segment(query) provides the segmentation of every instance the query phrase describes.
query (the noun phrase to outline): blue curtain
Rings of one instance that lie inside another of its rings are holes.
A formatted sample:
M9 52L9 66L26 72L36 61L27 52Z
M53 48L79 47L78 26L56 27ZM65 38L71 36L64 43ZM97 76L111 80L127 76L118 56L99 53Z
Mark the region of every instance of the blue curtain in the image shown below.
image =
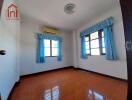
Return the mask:
M57 56L58 61L61 61L62 59L62 45L61 47L62 42L62 38L58 36L49 34L45 34L37 33L38 44L37 51L37 63L44 63L45 61L45 56L44 49L45 51L44 46L44 39L55 40L59 41L58 42L58 49L59 47L58 52L58 58Z
M88 55L87 57L86 50L86 48L85 44L86 46L85 41L85 36L82 36L81 39L81 58L83 59L87 59Z
M37 37L40 38L44 39L55 40L62 41L62 38L59 36L50 34L46 34L42 33L44 34L38 33L37 32Z
M61 43L63 42L59 41L58 44L58 49L59 47L58 52L58 59L57 57L58 61L60 61L62 60L62 44Z
M44 42L42 38L38 38L38 42L37 55L37 63L44 63L45 62L45 58L44 49L45 51L44 46Z
M105 47L106 47L106 59L109 60L117 60L118 59L115 46L114 41L113 33L112 28L112 26L108 26L110 27L107 27L103 29L104 31Z
M104 31L104 33L105 37L104 35L105 41L106 55L106 59L109 60L116 60L118 59L117 55L114 41L113 36L112 25L113 27L113 17L109 17L109 18L96 24L96 25L90 27L80 33L81 39L81 56L84 60L84 57L86 60L86 54L85 54L86 52L84 40L84 36L88 35L89 34L97 31L103 29Z
M113 17L109 17L109 18L98 23L97 24L90 27L84 30L80 33L80 36L84 36L85 34L85 36L89 34L97 31L109 26L113 25Z

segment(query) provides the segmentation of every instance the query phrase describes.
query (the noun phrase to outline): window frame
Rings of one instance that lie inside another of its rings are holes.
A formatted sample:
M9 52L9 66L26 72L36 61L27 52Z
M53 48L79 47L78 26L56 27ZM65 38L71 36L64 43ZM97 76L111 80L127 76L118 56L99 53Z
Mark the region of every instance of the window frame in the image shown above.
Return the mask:
M84 37L88 37L89 40L89 49L85 49L88 50L89 50L89 54L86 55L93 56L97 56L106 55L106 53L103 53L103 48L106 48L102 46L102 38L105 38L103 37L102 36L103 29L100 30L96 31L97 33L98 31L98 37L99 38L91 39L91 38L90 34L89 34ZM93 40L97 40L98 39L99 41L99 47L95 48L91 48L91 41ZM99 53L101 54L98 55L91 55L91 50L94 49L99 49ZM85 43L88 42L88 41L85 41ZM91 32L91 34L92 34L92 33Z
M50 50L50 56L44 56L47 57L59 57L57 56L52 56L52 48L56 48L54 47L52 47L52 40L48 39L46 40L50 40L50 48L49 46ZM59 47L55 47L58 49L59 49ZM56 40L54 41L58 41L58 42L60 41ZM45 46L44 49L46 48ZM44 53L45 53L45 52L44 51Z

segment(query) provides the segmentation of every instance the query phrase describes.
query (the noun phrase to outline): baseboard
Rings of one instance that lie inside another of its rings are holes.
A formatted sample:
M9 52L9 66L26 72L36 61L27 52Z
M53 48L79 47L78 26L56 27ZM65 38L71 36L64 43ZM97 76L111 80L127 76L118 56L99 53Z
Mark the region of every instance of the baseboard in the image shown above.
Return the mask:
M88 72L97 74L102 76L111 78L117 80L121 81L128 82L128 80L116 77L104 74L93 71L88 70L80 68L76 68L76 69L81 70Z
M20 82L16 82L13 87L9 95L7 100L10 100L12 94L15 89L16 86L19 85Z
M20 82L21 78L28 77L41 74L44 73L50 72L58 70L70 69L73 68L74 70L74 66L68 66L66 67L60 68L51 70L45 71L40 72L31 74L20 76L19 80L17 80L12 89L8 97L8 100L10 100L12 94L15 89L15 86L16 88L18 84L19 86L19 84L21 81ZM0 96L1 97L1 94ZM1 100L1 98L0 99Z
M85 71L96 74L107 77L118 80L127 82L128 80L116 77L104 74L97 72L84 69L75 67L76 66L66 66L68 67L59 68L51 70L45 71L40 72L31 74L25 75L20 76L20 78L21 78L29 76L29 77L34 75L38 75L44 73L50 72L58 70L71 69L71 68Z
M20 79L26 77L28 77L41 74L50 72L60 70L58 71L66 69L70 69L73 68L71 69L81 70L92 73L100 75L106 77L112 78L113 79L122 81L127 82L128 80L123 79L111 76L104 74L92 71L86 70L87 69L77 68L73 66L67 66L69 67L65 67L51 70L45 71L40 72L26 75L20 76ZM10 99L12 94L15 89L16 86L20 84L19 83L22 81L18 81L20 82L16 82L11 91L9 95L8 99Z
M34 75L38 75L44 73L55 71L59 70L70 69L75 67L73 66L66 66L68 67L64 67L55 69L44 71L35 73L24 75L20 76L20 79L24 77L29 77Z

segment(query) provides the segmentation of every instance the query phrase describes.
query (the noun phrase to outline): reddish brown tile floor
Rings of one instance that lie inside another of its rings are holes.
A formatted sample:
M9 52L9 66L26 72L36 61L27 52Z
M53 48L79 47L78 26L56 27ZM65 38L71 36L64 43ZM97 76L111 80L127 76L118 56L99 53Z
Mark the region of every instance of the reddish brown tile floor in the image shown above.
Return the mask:
M15 87L15 89L9 99L10 100L126 100L127 96L127 83L122 81L117 80L102 76L92 73L74 69L63 69L65 70L60 70L48 72L45 72L41 74L24 77L21 78L20 84Z

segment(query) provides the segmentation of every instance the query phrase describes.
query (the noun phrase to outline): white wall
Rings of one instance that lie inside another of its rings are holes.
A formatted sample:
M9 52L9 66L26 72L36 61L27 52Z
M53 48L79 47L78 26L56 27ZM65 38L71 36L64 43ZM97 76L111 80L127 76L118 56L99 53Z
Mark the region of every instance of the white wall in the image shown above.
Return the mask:
M72 54L73 58L73 65L76 69L78 66L78 48L77 44L78 46L77 39L77 31L74 30L72 33L72 46L73 56Z
M50 70L60 68L73 65L76 67L80 67L80 68L108 75L124 79L127 79L127 73L126 56L125 45L124 34L122 18L120 7L121 6L118 6L96 17L95 15L92 20L83 25L71 34L67 32L62 31L61 35L63 38L63 60L62 62L58 62L56 58L46 58L46 63L42 64L37 64L36 61L36 55L37 41L35 37L35 33L40 32L39 27L42 25L36 21L24 18L24 19L21 26L20 47L20 74L23 75L35 73ZM115 21L114 28L113 26L115 41L116 39L116 45L119 58L119 60L117 61L109 61L105 59L105 56L89 56L87 60L84 60L80 58L80 32L88 27L89 27L111 16L112 16L113 16Z
M31 20L27 18L26 18L24 19L23 20L23 21L21 25L21 29L20 44L20 72L21 70L20 74L23 75L35 73L45 71L54 69L61 68L69 66L73 65L72 64L72 58L71 53L72 55L71 48L72 43L71 40L72 40L71 35L67 32L62 31L61 34L60 34L63 40L62 45L62 55L63 57L61 62L57 61L57 58L55 57L47 57L46 59L46 63L40 64L36 63L36 57L37 39L35 37L35 33L41 32L40 31L40 27L41 25L36 21Z
M17 38L19 33L19 29L20 21L18 20L6 20L5 13L6 10L9 4L10 3L15 1L11 0L4 0L3 8L2 9L2 13L0 21L0 49L5 49L7 54L3 56L0 55L0 91L2 98L2 100L7 100L7 98L11 90L15 83L19 78L19 74L17 69L18 69L18 66L16 66L17 60L16 61L17 57L16 53L17 51L16 45L17 47L17 41L18 43Z
M73 56L75 57L73 58L79 58L75 60L77 60L75 65L79 65L77 66L80 67L80 68L96 72L112 76L124 79L127 79L127 71L126 56L125 45L124 34L122 18L120 7L119 6L117 7L112 9L103 14L100 15L96 17L94 17L94 19L89 22L88 22L77 30L77 33L75 37L77 37L77 39L72 38L77 42L73 44L77 46L77 54ZM81 51L80 50L81 46L80 43L80 32L85 29L105 19L109 17L112 16L114 17L114 26L113 28L114 34L117 50L119 56L119 60L117 61L109 61L105 59L105 56L88 56L88 59L85 60L81 59L80 54ZM76 50L76 48L73 49ZM74 32L73 34L75 34Z
M25 18L21 24L20 45L19 42L19 26L20 22L17 20L11 21L7 21L5 17L5 10L9 2L13 2L13 0L4 0L4 5L2 11L2 17L0 23L0 49L5 49L7 53L5 56L0 56L0 91L2 98L2 100L6 100L12 88L15 83L19 78L19 63L20 65L20 75L24 75L29 74L45 71L64 67L74 65L75 67L79 67L83 69L89 70L97 72L116 77L124 79L127 79L127 72L126 57L124 37L124 32L123 28L122 17L120 9L120 7L114 8L103 14L97 17L93 17L95 18L89 22L81 27L72 34L69 32L61 31L61 35L63 39L62 48L63 59L62 62L58 62L56 57L50 58L46 58L46 63L42 64L37 64L36 61L36 56L37 40L35 37L35 33L41 32L39 30L40 24L32 20L26 19ZM114 36L116 41L116 45L119 57L119 61L111 61L105 60L105 56L89 56L87 60L82 60L80 57L80 32L90 26L109 17L109 16L113 16L115 20L114 29Z

